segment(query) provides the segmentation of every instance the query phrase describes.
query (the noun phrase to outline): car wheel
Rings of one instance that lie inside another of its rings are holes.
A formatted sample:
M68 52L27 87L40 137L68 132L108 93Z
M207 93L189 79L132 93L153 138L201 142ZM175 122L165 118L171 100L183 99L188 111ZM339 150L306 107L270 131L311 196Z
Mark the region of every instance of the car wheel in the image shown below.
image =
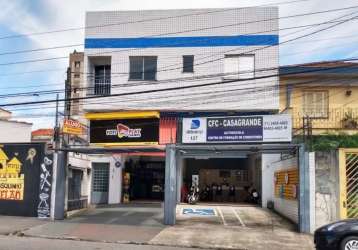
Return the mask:
M358 237L356 236L352 236L344 238L342 242L341 241L340 250L358 250Z

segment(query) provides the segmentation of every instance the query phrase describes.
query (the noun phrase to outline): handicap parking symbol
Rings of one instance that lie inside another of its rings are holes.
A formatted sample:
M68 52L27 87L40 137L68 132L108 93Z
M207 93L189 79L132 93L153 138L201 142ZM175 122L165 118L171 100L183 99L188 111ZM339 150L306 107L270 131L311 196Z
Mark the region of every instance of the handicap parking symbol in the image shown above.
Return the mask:
M182 214L185 215L191 215L208 216L215 216L215 213L214 209L210 208L185 208L182 210Z

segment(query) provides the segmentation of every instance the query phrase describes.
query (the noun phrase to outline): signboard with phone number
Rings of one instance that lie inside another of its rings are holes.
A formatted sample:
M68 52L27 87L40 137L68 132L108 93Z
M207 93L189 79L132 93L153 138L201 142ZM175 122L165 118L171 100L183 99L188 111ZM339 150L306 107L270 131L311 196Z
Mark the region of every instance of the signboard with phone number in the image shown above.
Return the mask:
M282 115L272 115L250 116L222 117L210 117L188 118L183 118L183 126L182 143L231 143L260 142L290 142L292 137L292 127L291 116L286 114Z

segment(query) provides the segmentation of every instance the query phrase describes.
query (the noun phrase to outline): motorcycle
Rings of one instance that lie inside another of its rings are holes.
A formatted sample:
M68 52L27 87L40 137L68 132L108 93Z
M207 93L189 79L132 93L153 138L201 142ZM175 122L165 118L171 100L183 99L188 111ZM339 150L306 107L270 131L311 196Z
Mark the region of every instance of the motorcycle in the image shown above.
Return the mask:
M192 186L190 190L190 194L189 192L188 197L187 199L189 204L196 204L198 202L199 198L199 187L195 186Z

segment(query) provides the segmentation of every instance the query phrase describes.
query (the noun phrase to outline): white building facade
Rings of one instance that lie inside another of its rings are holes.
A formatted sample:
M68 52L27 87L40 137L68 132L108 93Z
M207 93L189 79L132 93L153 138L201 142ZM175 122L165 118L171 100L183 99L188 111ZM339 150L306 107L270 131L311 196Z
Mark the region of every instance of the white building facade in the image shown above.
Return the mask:
M104 149L110 153L95 154L90 157L92 166L92 182L91 202L95 204L100 203L117 203L134 199L163 200L165 153L166 144L182 143L182 122L184 117L214 117L268 115L277 113L279 108L278 77L279 56L278 15L278 7L258 7L253 8L166 10L87 12L86 19L84 65L85 83L79 96L84 98L81 106L89 123L90 136L89 141L93 149ZM229 174L239 174L240 178L232 178L232 185L238 185L238 191L235 198L244 200L243 195L244 186L261 178L261 174L251 168L248 160L250 156L245 155L237 159L227 160L227 165L232 167L224 173L219 171L226 166L214 166L215 170L198 170L204 163L189 160L183 164L188 169L179 175L183 176L181 184L191 182L191 175L201 175L205 173L220 181L228 179L222 176ZM234 169L237 164L248 165L240 169ZM258 189L262 186L260 181L255 181ZM143 195L145 189L152 192Z

